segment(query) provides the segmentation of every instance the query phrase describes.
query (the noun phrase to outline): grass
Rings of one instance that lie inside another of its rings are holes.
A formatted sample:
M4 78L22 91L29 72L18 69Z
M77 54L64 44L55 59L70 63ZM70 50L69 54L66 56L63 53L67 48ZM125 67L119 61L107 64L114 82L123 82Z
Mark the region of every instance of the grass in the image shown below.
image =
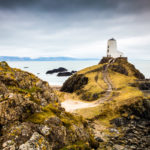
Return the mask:
M67 99L79 100L80 99L78 95L75 93L68 93L55 90L56 91L54 91L61 102L63 102Z
M89 67L82 70L76 73L79 74L84 74L84 76L88 78L88 84L85 85L82 89L83 90L77 90L76 92L69 94L71 93L59 92L61 91L56 91L56 95L57 94L59 98L62 102L67 99L83 100L90 101L95 100L103 96L104 91L107 89L107 85L106 84L103 80L102 73L94 70L98 69L102 67L102 65L94 65L96 66ZM98 79L96 83L95 78L98 74Z
M93 65L95 66L91 66L81 70L76 73L78 74L86 74L88 72L99 68L103 66L101 65Z
M107 88L107 86L105 82L103 81L102 74L101 72L97 73L99 72L91 72L87 74L85 74L85 77L89 78L88 79L88 84L85 85L82 89L83 92L80 92L79 97L80 95L80 99L86 100L88 101L95 100L103 96L103 94L102 94ZM95 78L98 74L98 79L96 83ZM96 98L95 96L96 94Z
M51 104L48 105L42 109L42 112L39 112L35 113L29 117L26 121L27 121L38 124L44 123L45 120L51 117L56 116L52 110L51 111L51 106L53 108Z
M82 142L77 142L79 143L69 145L64 147L65 148L59 149L62 150L90 150L89 145L88 143Z
M26 121L27 121L38 124L43 124L45 120L46 120L52 117L57 117L55 116L59 117L62 122L63 125L67 127L70 127L74 124L78 125L82 123L85 123L84 119L80 116L77 115L75 116L70 113L66 112L61 113L63 112L60 110L59 109L57 106L57 104L55 104L55 106L51 104L50 104L44 107L42 107L41 112L37 112L30 116Z
M129 83L133 83L136 78L133 76L128 76L115 72L109 70L109 76L114 87L115 88L117 89L122 88L126 86L128 86Z

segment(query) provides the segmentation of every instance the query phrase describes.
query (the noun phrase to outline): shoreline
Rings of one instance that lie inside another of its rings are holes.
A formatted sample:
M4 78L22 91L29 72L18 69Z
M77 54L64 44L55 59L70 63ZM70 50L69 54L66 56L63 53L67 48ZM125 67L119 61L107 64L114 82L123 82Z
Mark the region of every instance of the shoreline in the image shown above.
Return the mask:
M50 85L52 89L53 88L55 90L60 90L62 86L63 85Z

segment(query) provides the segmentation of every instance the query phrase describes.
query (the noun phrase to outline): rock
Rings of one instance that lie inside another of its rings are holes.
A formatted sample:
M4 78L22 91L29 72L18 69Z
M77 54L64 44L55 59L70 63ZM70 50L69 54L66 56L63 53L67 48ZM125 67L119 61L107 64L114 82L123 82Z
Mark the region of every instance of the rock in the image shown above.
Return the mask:
M119 127L123 125L127 123L125 122L127 122L125 118L116 118L112 120L111 123L113 123L118 127Z
M13 140L10 140L6 141L4 144L3 142L2 148L3 146L3 150L15 150L15 144Z
M114 150L124 150L124 146L120 145L117 145L117 144L113 146Z
M72 71L70 72L61 72L56 75L58 76L70 76L77 72L78 71Z
M149 111L150 106L149 104L150 100L146 99L142 100L140 100L130 105L122 107L120 112L122 113L122 110L124 110L124 114L125 113L129 115L127 118L122 117L118 118L112 120L111 123L116 123L114 124L118 127L119 125L119 131L122 131L122 135L117 137L117 139L115 138L111 138L110 137L109 142L111 141L113 146L113 148L118 149L118 145L125 145L125 148L128 149L134 150L137 149L150 149L150 138L149 134L150 130ZM117 148L116 146L117 144ZM133 116L135 117L132 117Z
M128 76L128 72L126 68L120 65L111 65L110 68L111 70L117 72L121 74L123 74L127 76Z
M40 88L41 88L43 83L40 79L37 83L36 81L36 86Z
M111 128L110 131L111 132L113 133L114 132L118 134L119 133L117 129L113 128Z
M52 149L49 144L43 136L36 132L34 132L31 138L29 139L31 140L29 140L25 143L19 146L19 150L36 150L34 149L40 150L44 150L42 149L48 150L52 150Z
M92 139L92 133L87 125L85 127L85 122L79 117L77 117L69 113L65 112L64 108L61 107L60 102L57 96L53 90L47 82L41 80L37 77L30 73L16 69L11 68L4 62L0 63L0 149L5 150L39 150L63 149L67 146L73 145L78 146L78 142L82 144L83 149L85 148L91 149L95 147L94 142L95 144L96 140ZM84 144L87 143L86 146Z
M47 124L53 124L57 126L63 123L61 121L58 117L51 117L44 122Z
M61 72L56 75L58 76L60 77L61 76L70 76L74 73L70 72Z
M114 64L110 66L111 70L113 70L113 71L121 73L121 74L130 75L131 72L133 76L134 75L136 78L141 79L145 79L145 76L138 70L137 70L133 64L129 63L126 57L119 57L121 58L116 58L115 60L115 64ZM103 57L99 63L100 64L104 64L109 62L112 58L108 57ZM127 71L130 70L130 73Z
M80 75L74 74L72 77L65 81L65 82L61 88L61 91L65 92L69 92L70 93L75 92L75 91L80 89L84 87L84 84L85 86L88 82L88 78L81 74Z
M46 135L46 136L50 134L50 128L48 126L44 126L41 131L42 133L42 134Z
M76 73L78 71L73 71L75 70L71 71L72 74Z
M102 139L99 137L95 137L95 140L99 142L104 142L103 139Z
M137 87L141 90L150 90L150 80L146 79L142 79L144 80L138 80L134 83L131 84L132 86Z
M62 67L60 67L60 68L47 71L46 74L51 74L60 72L64 72L68 70L67 69Z

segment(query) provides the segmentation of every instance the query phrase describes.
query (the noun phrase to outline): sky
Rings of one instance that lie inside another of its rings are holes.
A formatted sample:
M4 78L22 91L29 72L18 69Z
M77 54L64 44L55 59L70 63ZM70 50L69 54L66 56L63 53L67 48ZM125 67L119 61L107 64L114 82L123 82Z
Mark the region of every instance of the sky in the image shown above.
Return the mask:
M39 57L56 57L63 56L85 58L100 58L106 55L107 44L107 40L113 37L117 40L118 50L122 51L128 57L132 59L150 59L150 0L0 0L0 56L11 56L30 57L34 58Z

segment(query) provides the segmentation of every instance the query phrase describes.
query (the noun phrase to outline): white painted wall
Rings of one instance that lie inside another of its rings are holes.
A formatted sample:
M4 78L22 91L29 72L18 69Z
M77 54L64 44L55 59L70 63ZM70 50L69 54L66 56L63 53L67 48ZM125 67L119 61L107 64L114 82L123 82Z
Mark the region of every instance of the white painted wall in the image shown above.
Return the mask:
M123 53L117 50L117 43L115 39L110 39L109 41L108 39L107 48L107 56L110 57L116 58L118 57L122 57L125 55Z

